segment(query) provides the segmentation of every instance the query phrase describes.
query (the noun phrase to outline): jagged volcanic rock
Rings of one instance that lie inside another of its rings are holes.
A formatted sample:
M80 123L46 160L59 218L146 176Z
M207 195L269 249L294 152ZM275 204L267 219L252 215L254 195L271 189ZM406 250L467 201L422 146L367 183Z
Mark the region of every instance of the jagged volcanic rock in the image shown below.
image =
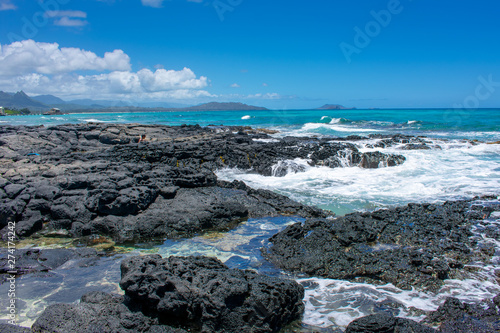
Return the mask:
M259 275L253 272L230 269L215 258L199 257L172 257L163 259L158 254L140 257L134 257L123 261L121 266L122 278L120 285L132 302L142 308L143 312L153 317L158 317L161 324L188 327L196 331L207 332L277 332L285 325L300 317L304 309L302 301L304 294L303 287L294 281Z
M334 219L310 219L290 226L270 239L272 246L268 249L263 251L266 258L282 269L314 276L377 283L391 283L403 289L417 287L436 291L448 277L451 270L460 268L469 263L475 254L471 249L475 242L471 238L471 221L487 217L491 211L479 206L471 207L471 201L456 201L443 204L411 204L407 206L364 213L355 213ZM495 252L480 250L479 255L491 256Z
M146 316L126 301L125 297L101 292L92 292L82 296L80 304L60 304L50 305L36 321L33 325L31 332L38 332L69 333L67 332L82 333L98 332L107 333L133 333L137 332L152 333L186 333L181 329L177 329L164 325L160 325L157 318L151 318Z
M75 237L97 234L108 235L119 241L130 241L144 238L190 236L208 229L225 230L246 218L295 214L305 217L325 217L328 213L299 204L285 197L266 191L251 189L240 183L230 184L219 182L213 172L219 168L234 167L270 176L277 169L276 175L285 175L288 169L276 168L277 164L298 158L307 159L311 165L324 165L332 167L355 166L369 168L398 165L404 162L404 157L379 153L360 153L352 143L335 143L324 139L287 137L280 140L273 140L264 132L245 127L158 126L154 125L71 124L52 127L0 126L0 232L4 240L8 235L9 222L16 223L17 237L26 237L40 231L53 230L67 230ZM298 166L294 172L304 171Z

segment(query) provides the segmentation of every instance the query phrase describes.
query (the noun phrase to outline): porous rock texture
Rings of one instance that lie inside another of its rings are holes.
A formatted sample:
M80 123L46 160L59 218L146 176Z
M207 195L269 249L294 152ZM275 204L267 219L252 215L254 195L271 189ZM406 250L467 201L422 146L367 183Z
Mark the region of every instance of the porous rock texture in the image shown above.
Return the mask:
M121 265L122 277L120 285L132 302L142 308L143 312L153 317L157 316L162 324L187 327L202 332L277 332L285 325L300 317L304 309L302 301L304 294L303 287L294 281L259 275L254 272L230 269L215 258L199 257L170 257L163 260L159 254L125 259Z
M474 221L488 216L495 207L485 207L473 204L471 200L447 202L442 204L412 204L392 209L384 209L372 212L354 213L333 219L309 219L302 223L297 223L292 225L270 238L271 246L263 251L265 257L279 267L288 271L329 278L374 283L391 283L398 287L405 289L417 288L437 291L452 271L462 268L476 257L491 258L495 251L489 246L484 246L476 251L471 251L477 242L472 239L471 225Z

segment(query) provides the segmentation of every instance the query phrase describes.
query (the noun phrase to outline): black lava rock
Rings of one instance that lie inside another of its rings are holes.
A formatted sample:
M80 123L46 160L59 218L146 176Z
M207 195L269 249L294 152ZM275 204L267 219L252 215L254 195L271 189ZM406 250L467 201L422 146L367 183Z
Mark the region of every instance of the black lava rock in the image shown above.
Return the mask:
M353 321L348 326L345 333L428 333L436 332L445 333L492 333L500 331L500 309L497 304L500 304L500 294L491 300L487 299L474 303L465 303L453 297L447 298L443 304L436 311L432 312L420 323L408 319L395 317L388 314L382 313L366 316ZM438 331L430 327L432 326L438 327Z
M435 329L428 327L408 319L394 317L388 314L381 313L360 318L350 323L346 329L345 333L430 333L437 332Z
M70 260L77 259L85 260L87 266L91 261L95 261L99 259L99 254L94 248L81 248L79 249L18 249L15 253L15 269L18 275L40 272L47 272L62 265ZM0 249L0 276L1 276L11 270L8 258L9 251L6 248Z
M36 321L33 325L30 332L43 333L47 332L60 333L91 333L95 332L110 333L134 333L138 332L153 333L159 332L168 333L185 333L185 331L180 329L176 329L163 325L159 325L157 319L148 317L143 314L139 311L130 309L123 296L109 294L101 292L93 292L82 296L80 304L60 304L50 305Z
M270 139L264 132L241 127L214 127L186 126L175 127L161 126L96 124L70 125L49 127L0 126L0 166L0 236L5 240L15 223L16 237L23 238L38 232L56 231L62 229L70 232L69 236L78 237L96 234L110 236L118 242L167 237L188 237L209 229L226 230L247 218L295 214L305 217L327 216L326 212L306 206L270 192L253 190L245 186L235 186L218 181L213 171L225 167L234 167L271 176L273 167L282 162L297 158L308 158L309 153L327 149L332 155L324 158L335 159L340 150L358 151L351 143L333 144L323 140L298 138L287 138L277 142L262 142L257 139ZM282 168L276 174L285 175L289 168ZM380 153L379 159L385 160L391 158ZM305 168L297 166L294 172L301 172ZM317 164L322 162L315 158ZM356 152L361 158L363 154Z
M300 317L304 309L302 301L304 294L303 287L294 281L259 275L253 272L230 269L216 259L204 257L171 257L163 260L159 254L126 259L121 263L122 277L120 285L131 302L141 308L143 312L149 316L158 318L161 324L179 327L179 326L203 332L277 332L285 325Z
M410 204L405 207L381 210L368 213L355 213L334 219L310 219L303 223L298 223L290 226L270 239L272 246L268 249L263 251L266 258L282 269L314 276L377 283L391 283L403 289L417 287L436 291L448 276L452 268L458 268L470 261L473 255L471 236L471 214L469 201L456 201L443 204Z
M21 327L13 325L7 324L0 324L0 332L5 333L30 333L33 331L29 328Z

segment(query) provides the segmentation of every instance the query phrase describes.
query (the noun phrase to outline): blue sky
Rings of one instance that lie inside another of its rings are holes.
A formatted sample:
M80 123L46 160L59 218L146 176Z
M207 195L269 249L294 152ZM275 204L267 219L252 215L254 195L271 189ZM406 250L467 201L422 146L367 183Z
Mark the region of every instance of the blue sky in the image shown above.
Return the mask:
M352 0L300 2L249 0L43 0L0 0L0 90L7 91L23 90L29 94L52 94L67 100L79 98L122 100L135 104L146 102L161 102L195 104L211 101L234 101L280 109L311 108L330 103L361 108L378 107L432 107L453 108L500 107L500 21L497 17L500 10L499 1Z

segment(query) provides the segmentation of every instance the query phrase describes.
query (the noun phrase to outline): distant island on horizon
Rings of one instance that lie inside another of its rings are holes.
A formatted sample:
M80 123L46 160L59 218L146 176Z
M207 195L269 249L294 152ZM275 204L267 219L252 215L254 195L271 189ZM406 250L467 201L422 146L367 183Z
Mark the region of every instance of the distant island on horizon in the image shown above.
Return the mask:
M336 104L326 104L319 108L314 109L317 110L352 110L356 109L355 107L351 107L349 108L342 105Z

